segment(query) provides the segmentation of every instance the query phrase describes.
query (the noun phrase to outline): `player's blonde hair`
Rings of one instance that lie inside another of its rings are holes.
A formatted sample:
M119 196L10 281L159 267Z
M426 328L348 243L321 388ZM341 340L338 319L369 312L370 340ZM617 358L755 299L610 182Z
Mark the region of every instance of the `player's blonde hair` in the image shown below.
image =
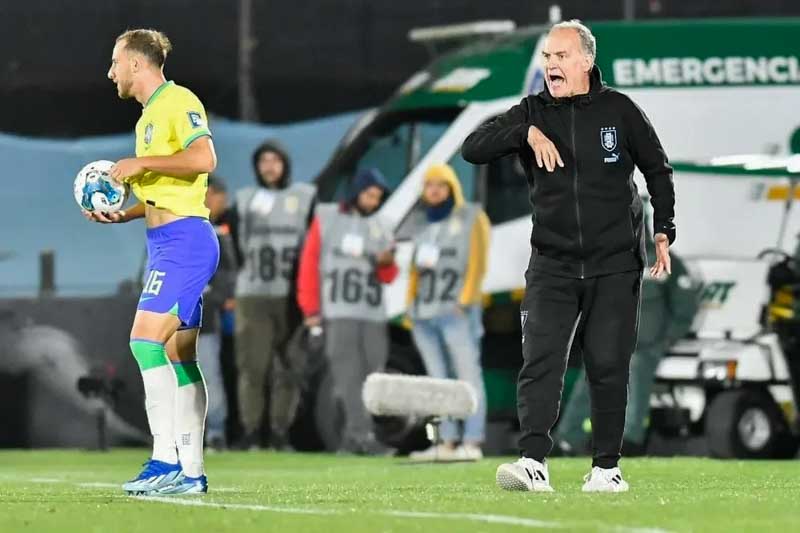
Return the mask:
M151 29L135 29L126 31L117 37L116 42L124 42L126 50L137 52L143 55L154 65L158 67L162 67L168 54L172 49L171 43L165 34L159 31Z

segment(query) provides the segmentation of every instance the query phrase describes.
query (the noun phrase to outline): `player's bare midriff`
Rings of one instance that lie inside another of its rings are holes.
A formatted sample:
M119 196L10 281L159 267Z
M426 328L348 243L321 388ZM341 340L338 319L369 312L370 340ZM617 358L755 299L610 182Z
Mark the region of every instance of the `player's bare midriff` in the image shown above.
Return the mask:
M177 215L168 210L148 205L145 205L145 214L146 226L149 228L155 228L182 218L186 218L187 217Z

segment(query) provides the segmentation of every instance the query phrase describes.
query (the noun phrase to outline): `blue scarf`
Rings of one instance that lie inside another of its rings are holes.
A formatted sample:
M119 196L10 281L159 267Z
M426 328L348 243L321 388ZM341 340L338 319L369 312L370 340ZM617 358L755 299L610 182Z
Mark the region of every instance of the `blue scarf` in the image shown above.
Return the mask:
M432 223L438 222L448 217L450 214L454 206L454 199L452 195L442 203L432 206L428 206L426 210L426 216L428 221Z

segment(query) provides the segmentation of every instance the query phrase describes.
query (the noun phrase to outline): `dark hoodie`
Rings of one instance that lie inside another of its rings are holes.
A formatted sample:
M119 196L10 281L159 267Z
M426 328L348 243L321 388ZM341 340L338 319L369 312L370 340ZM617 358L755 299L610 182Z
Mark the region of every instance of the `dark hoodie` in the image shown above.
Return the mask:
M262 154L268 152L272 152L276 154L283 160L284 166L284 172L278 184L278 189L283 189L289 186L291 182L291 161L287 152L280 142L270 138L260 145L253 154L252 159L256 182L259 186L266 187L258 171L258 162Z
M380 188L383 192L382 202L386 200L389 192L389 188L383 175L377 168L371 168L359 171L349 186L347 197L341 206L346 210L355 209L361 212L357 205L358 196L364 190L372 186ZM362 212L362 215L367 215Z
M320 265L322 245L322 236L319 219L315 218L311 224L303 246L300 258L297 280L297 302L306 317L318 315L321 310L321 296ZM383 201L389 192L388 186L383 176L378 169L371 168L360 171L350 184L346 199L339 204L340 212L348 213L355 209L363 216L370 216L360 211L357 206L357 199L359 194L370 186L377 186L384 191ZM389 264L375 266L375 276L380 283L387 284L394 280L398 272L396 262Z
M604 85L598 68L594 67L590 75L590 89L587 94L557 99L551 96L547 88L537 95L529 95L504 114L480 127L465 140L462 149L464 159L475 164L483 164L508 154L518 154L529 183L534 225L531 237L532 251L531 268L562 276L581 278L641 269L645 263L642 206L633 178L634 166L638 167L645 177L654 210L654 233L666 233L671 243L675 237L672 168L652 126L640 108L625 95ZM529 125L535 125L554 143L565 165L551 173L537 167L533 151L526 142Z
M267 185L262 180L258 171L258 161L262 154L266 152L274 152L283 160L284 166L284 172L278 184L278 189L284 189L291 184L291 161L286 150L279 141L273 139L269 139L264 142L253 152L252 161L254 172L254 176L257 186L267 188ZM235 247L235 252L237 263L240 267L244 264L244 259L242 251L239 244L239 219L237 205L232 205L225 213L222 218L222 222L229 226ZM312 207L309 214L309 224L313 209Z

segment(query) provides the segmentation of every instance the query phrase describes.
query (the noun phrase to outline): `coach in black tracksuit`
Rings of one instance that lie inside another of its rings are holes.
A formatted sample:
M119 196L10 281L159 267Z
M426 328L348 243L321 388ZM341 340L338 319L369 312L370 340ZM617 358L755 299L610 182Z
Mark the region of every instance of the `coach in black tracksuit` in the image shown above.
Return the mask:
M619 460L625 416L630 357L635 347L642 272L645 265L643 210L633 178L634 165L644 174L654 210L654 233L661 242L658 260L652 270L658 275L669 268L668 246L675 238L672 168L653 128L643 112L627 96L603 84L599 69L589 62L583 75L588 76L588 89L563 97L553 97L551 87L561 90L566 83L581 84L552 64L556 59L546 56L547 86L543 92L525 97L518 105L473 132L463 144L462 155L469 162L480 165L509 154L518 154L527 176L533 210L532 253L526 275L526 293L521 306L524 363L518 378L518 409L521 426L520 448L524 456L542 462L553 446L549 432L557 418L569 346L580 315L583 353L592 398L593 466L613 469ZM534 147L540 150L541 164L537 163Z

